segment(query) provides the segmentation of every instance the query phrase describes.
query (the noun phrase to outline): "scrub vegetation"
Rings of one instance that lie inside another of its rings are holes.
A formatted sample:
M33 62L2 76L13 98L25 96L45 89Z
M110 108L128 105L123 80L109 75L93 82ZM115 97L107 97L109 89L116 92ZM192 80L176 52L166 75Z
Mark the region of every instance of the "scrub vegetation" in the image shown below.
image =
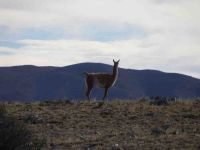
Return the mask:
M84 149L90 150L101 149L126 150L133 149L200 149L200 100L184 100L159 104L149 102L148 100L143 99L135 101L127 100L128 101L117 100L103 103L101 102L88 101L72 102L67 100L47 101L43 102L23 103L11 102L13 103L3 103L1 104L5 110L8 117L12 117L16 121L21 123L26 127L26 131L20 131L22 135L27 135L28 130L34 138L28 139L28 144L37 145L38 149ZM37 142L30 142L31 139Z

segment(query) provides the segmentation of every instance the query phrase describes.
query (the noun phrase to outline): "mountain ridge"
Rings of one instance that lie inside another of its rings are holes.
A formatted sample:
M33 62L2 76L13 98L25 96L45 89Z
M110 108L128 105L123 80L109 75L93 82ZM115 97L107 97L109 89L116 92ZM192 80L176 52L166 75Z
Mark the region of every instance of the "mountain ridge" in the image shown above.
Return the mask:
M101 72L112 73L112 66L107 64L99 63L90 63L86 62L62 67L50 66L40 66L28 65L5 67L0 67L0 101L11 101L15 100L22 101L26 101L60 99L75 99L73 100L85 99L84 78L83 72ZM192 77L187 75L176 73L168 73L161 71L148 69L140 70L121 68L119 68L119 77L117 82L115 86L109 90L108 99L135 99L146 96L165 96L187 98L191 98L200 97L200 79ZM101 99L104 90L94 89L91 96L96 99Z
M4 68L8 69L13 68L31 67L36 68L49 68L53 69L54 67L54 69L65 68L73 67L77 65L86 65L90 64L99 65L105 65L111 67L112 67L112 65L103 63L98 63L88 62L84 62L82 63L73 64L66 66L45 66L29 65L24 65L8 66L0 66L0 69ZM119 67L119 69L127 70L136 71L152 71L164 73L168 74L172 74L181 75L193 78L194 79L200 80L200 78L194 77L190 75L180 73L172 72L163 71L154 69L139 69L123 68Z

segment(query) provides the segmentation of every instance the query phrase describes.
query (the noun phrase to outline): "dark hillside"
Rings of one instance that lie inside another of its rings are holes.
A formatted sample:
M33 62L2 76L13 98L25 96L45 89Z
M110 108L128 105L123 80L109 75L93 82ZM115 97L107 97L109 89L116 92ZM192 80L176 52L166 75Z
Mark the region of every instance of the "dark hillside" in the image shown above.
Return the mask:
M5 100L9 101L13 100L24 101L60 99L81 99L85 98L84 91L84 77L83 72L105 72L112 73L112 66L104 64L96 63L82 63L63 67L40 67L28 65L26 66L0 67L0 100ZM200 80L192 77L180 74L170 73L166 73L158 71L152 70L137 70L125 69L119 68L119 78L114 87L110 89L109 94L109 99L134 99L145 96L163 96L187 98L194 98L200 96ZM95 89L92 93L92 97L95 98L100 99L103 93L102 89Z

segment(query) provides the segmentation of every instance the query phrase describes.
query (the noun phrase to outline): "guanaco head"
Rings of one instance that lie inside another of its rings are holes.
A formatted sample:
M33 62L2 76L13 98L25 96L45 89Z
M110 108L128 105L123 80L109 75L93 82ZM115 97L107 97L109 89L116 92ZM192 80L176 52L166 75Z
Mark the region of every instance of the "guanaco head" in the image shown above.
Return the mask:
M120 59L117 61L116 62L113 58L114 66L114 67L118 67L118 66Z

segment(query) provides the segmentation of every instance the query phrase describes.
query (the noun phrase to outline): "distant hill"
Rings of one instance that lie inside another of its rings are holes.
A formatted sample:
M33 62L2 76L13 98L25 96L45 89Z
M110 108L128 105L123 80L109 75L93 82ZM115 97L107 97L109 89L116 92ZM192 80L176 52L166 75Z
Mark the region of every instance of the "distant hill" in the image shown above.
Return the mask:
M96 63L82 63L63 67L53 67L49 66L45 67L40 67L28 65L23 66L5 67L0 67L0 100L13 101L11 100L26 101L40 100L63 99L72 99L76 100L85 98L84 79L85 76L83 74L84 71L91 72L105 72L112 73L112 66L104 64ZM192 77L180 74L172 73L165 73L160 71L152 70L139 70L125 69L119 68L119 78L114 87L110 89L108 99L134 99L145 96L165 96L187 98L192 98L200 96L200 80ZM92 93L92 98L100 99L103 94L103 89L95 89Z

